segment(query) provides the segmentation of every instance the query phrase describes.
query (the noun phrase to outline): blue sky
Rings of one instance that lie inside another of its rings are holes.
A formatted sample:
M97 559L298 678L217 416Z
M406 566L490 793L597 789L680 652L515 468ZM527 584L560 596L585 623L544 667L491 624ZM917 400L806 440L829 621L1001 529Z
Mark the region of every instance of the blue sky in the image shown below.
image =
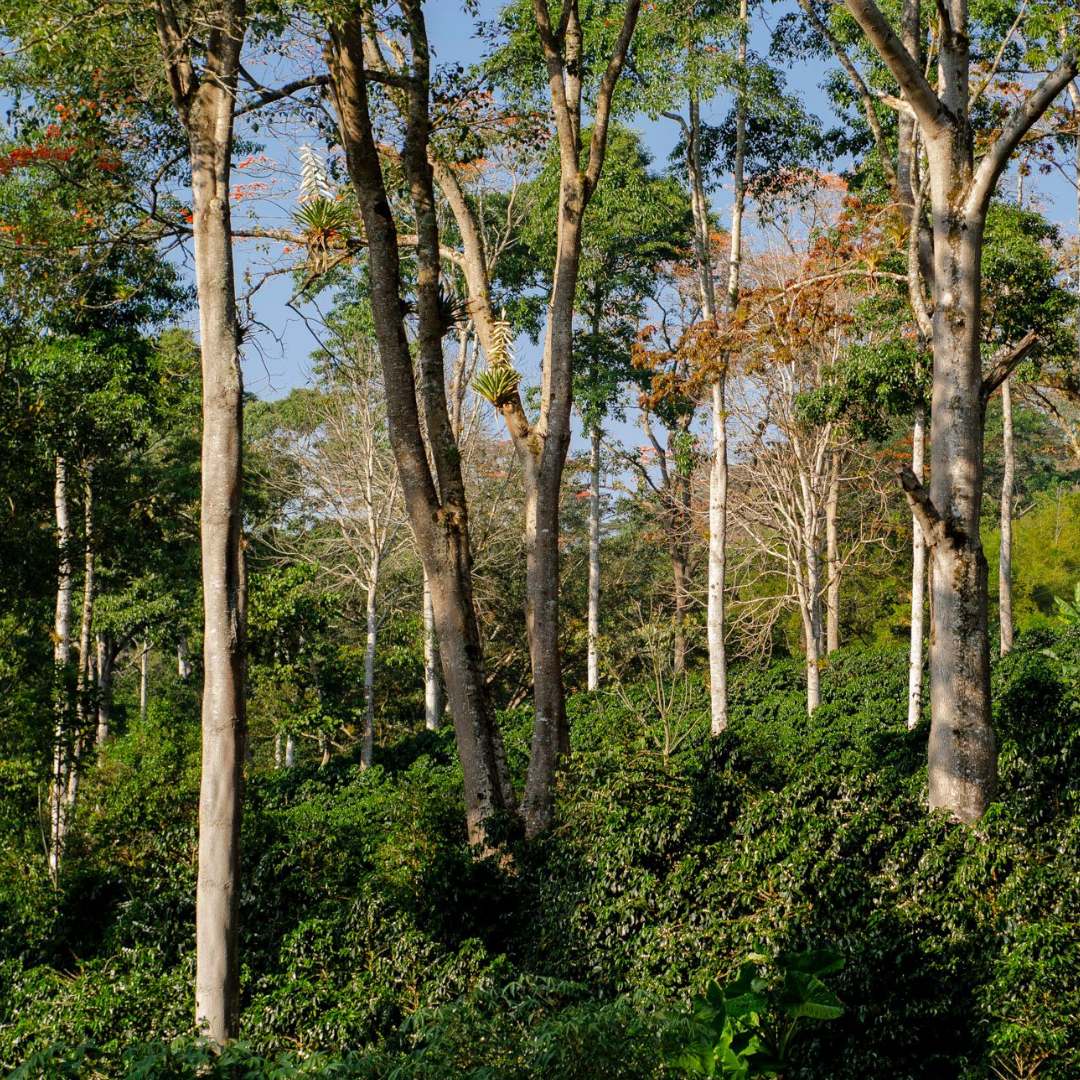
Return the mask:
M284 263L280 245L238 241L238 287L243 293L245 273L255 282L266 277L250 304L254 333L245 351L245 378L248 389L260 397L277 397L308 381L310 355L317 342L311 330L316 324L304 318L310 309L298 313L288 307L294 283L290 275L264 276ZM235 184L259 183L262 175L270 178L271 190L250 204L250 210L239 204L235 224L241 229L249 215L263 224L285 223L295 205L298 146L309 136L295 130L282 129L266 132L255 135L274 164L262 173L258 160L237 171ZM476 20L452 0L430 0L426 7L430 39L439 62L471 63L482 56L483 46L476 33ZM1027 194L1068 234L1075 233L1075 191L1063 176L1053 174L1028 179ZM788 88L801 96L808 108L830 126L835 121L822 88L829 69L825 64L801 64L787 72ZM643 116L630 124L642 134L653 155L655 166L662 169L678 135L672 121L651 122ZM793 6L786 0L759 15L751 43L760 51L768 48L768 27ZM520 341L518 361L529 381L537 378L538 349ZM712 193L713 207L723 221L728 215L730 191L722 185ZM704 107L705 120L718 119L730 105L722 97ZM631 417L613 433L630 442L640 441ZM485 0L481 3L479 18L490 18L497 6ZM1015 188L1015 177L1012 173L1001 181L1005 189ZM290 67L301 62L295 57L287 61ZM310 62L320 64L322 59L314 54Z

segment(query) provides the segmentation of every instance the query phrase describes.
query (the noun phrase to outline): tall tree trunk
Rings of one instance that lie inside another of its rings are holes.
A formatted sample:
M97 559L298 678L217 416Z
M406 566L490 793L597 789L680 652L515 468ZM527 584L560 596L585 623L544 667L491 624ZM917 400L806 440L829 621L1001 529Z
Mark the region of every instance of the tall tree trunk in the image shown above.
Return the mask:
M423 636L424 656L425 728L433 732L441 727L443 710L442 689L439 672L439 653L437 636L435 632L435 619L429 582L425 572L423 586Z
M67 488L68 476L66 459L61 455L56 455L54 501L58 553L57 590L53 633L55 680L53 759L50 789L49 872L54 887L59 879L66 833L65 797L69 759L70 684L72 587L72 567L71 558L72 536Z
M924 612L926 597L927 546L918 517L913 514L912 523L912 563L910 629L908 709L907 727L912 730L919 723L922 701L924 632ZM923 481L925 445L925 409L921 405L916 408L913 429L912 472L919 483Z
M1077 53L1066 51L1055 68L1014 108L975 165L970 88L971 49L967 0L942 0L938 7L936 88L929 83L921 63L900 41L873 0L845 0L845 5L893 75L920 125L928 160L933 241L931 269L933 299L932 334L934 365L931 411L931 471L929 492L907 471L901 475L908 498L933 549L931 573L931 728L928 753L930 805L968 823L978 819L997 793L997 750L991 722L987 612L987 568L979 534L983 476L982 451L986 398L1033 344L1033 335L1005 352L984 381L981 369L981 258L986 216L1000 176L1027 133L1078 73Z
M84 468L84 577L79 642L79 655L76 682L75 711L75 729L72 734L64 797L66 805L63 812L69 828L74 817L80 776L80 768L83 748L90 736L90 715L94 686L94 666L92 629L95 593L95 573L96 555L94 536L93 466L88 462Z
M621 26L600 81L592 111L592 130L584 167L581 126L583 37L577 0L567 0L555 26L547 0L533 0L533 13L548 77L560 156L560 186L555 265L543 355L539 418L531 424L516 390L495 403L504 416L522 468L525 493L526 615L534 689L534 726L522 810L527 836L548 828L554 820L554 779L558 759L569 745L559 646L559 499L562 474L569 445L572 392L573 319L581 249L582 219L603 167L612 100L640 11L640 0L626 0ZM440 184L452 208L466 253L464 267L478 335L490 362L493 356L494 317L480 225L448 166L437 164Z
M669 445L669 457L673 463L668 496L671 502L669 510L669 541L673 575L674 597L674 639L673 672L678 675L685 671L688 648L686 629L689 601L689 549L692 524L691 519L690 487L691 479L686 473L678 452L672 453ZM686 426L679 426L679 435L685 434Z
M812 715L820 703L820 681L821 601L820 556L816 537L808 535L805 541L804 554L806 582L802 616L804 632L807 699L807 712Z
M155 0L155 17L170 92L188 138L191 169L192 226L202 374L202 427L200 529L204 610L204 666L196 926L195 1019L213 1043L223 1044L237 1037L239 1013L238 894L243 767L246 754L245 697L246 583L241 520L243 388L231 234L230 183L237 84L247 16L244 0L221 0L200 15L198 25L184 24L190 14L170 0ZM192 39L197 37L205 58L200 72L192 55Z
M286 769L293 768L295 764L296 748L295 736L291 733L287 733L285 741L284 766Z
M386 393L389 433L410 521L430 588L445 683L463 775L466 822L470 841L483 851L489 848L485 824L492 814L513 807L513 793L484 673L482 650L472 591L467 509L458 453L447 408L442 359L442 324L438 299L439 255L437 226L428 157L428 53L422 12L412 3L402 5L414 49L413 76L404 107L406 150L403 158L410 185L418 236L417 312L420 324L420 388L428 437L426 447L417 400L417 378L402 316L401 281L397 231L384 184L368 108L363 27L357 18L331 28L329 58L334 101L350 176L359 204L368 241L373 315ZM428 463L428 447L436 470L434 477Z
M366 627L364 662L364 722L361 747L361 768L369 768L373 763L375 707L374 694L374 683L377 636L377 591L379 571L377 559L369 576L365 605Z
M109 737L111 724L113 700L113 683L116 655L116 647L110 635L100 632L97 636L97 726L95 744L100 747Z
M821 581L820 561L814 538L808 535L804 537L804 547L798 556L800 564L796 570L797 591L799 599L799 615L802 621L802 642L805 652L807 695L807 714L811 715L821 703Z
M825 508L826 540L826 623L825 646L826 655L835 652L840 646L840 594L841 574L838 539L838 514L840 479L840 460L835 450L831 456L829 485Z
M728 726L727 666L725 630L728 470L728 456L725 397L727 371L722 371L711 392L711 412L713 439L713 457L710 476L708 580L708 638L710 674L711 733L716 736ZM742 255L742 227L745 199L745 174L746 106L741 86L736 98L736 136L733 169L734 194L731 213L730 247L726 302L729 313L734 311L738 303ZM746 68L748 33L748 0L740 0L737 69L741 79ZM700 123L695 141L695 165L699 185L701 173L697 146L700 135ZM709 235L705 221L705 239Z
M140 722L145 724L148 711L149 685L149 660L151 644L147 637L141 644L139 663L139 708Z
M587 661L587 690L594 691L598 688L599 674L599 611L601 574L600 553L601 499L600 487L601 467L601 444L602 432L598 426L594 426L591 433L590 468L588 610L587 621L588 648Z
M1012 608L1012 525L1014 492L1015 460L1012 405L1010 379L1006 378L1002 384L1003 466L1000 513L999 572L998 582L999 588L1000 655L1004 656L1012 649L1014 638Z
M980 260L983 218L949 228L935 227L935 275L938 301L934 314L934 366L929 499L944 524L934 545L931 573L933 629L930 642L931 705L932 720L928 754L930 807L945 809L965 822L977 821L997 792L997 751L991 723L989 653L987 625L987 567L980 536L983 465L983 413L981 361L979 344ZM951 220L935 208L935 218Z

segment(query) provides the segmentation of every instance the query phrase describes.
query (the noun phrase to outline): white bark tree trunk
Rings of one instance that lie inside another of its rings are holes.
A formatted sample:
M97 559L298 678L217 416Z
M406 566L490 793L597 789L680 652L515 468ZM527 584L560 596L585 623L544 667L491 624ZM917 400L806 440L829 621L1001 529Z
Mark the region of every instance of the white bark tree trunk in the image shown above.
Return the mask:
M1003 461L1003 473L1000 510L999 573L999 599L1000 653L1003 657L1012 649L1014 637L1012 609L1012 524L1014 493L1015 463L1012 404L1010 381L1007 377L1002 385Z
M725 400L725 382L728 374L724 372L713 387L711 395L712 412L713 458L710 475L707 616L707 632L710 674L711 733L716 736L728 725L727 666L725 632L728 472L728 457ZM736 136L733 169L734 194L731 215L730 244L727 290L727 309L732 313L738 303L742 256L742 228L745 199L745 177L746 105L741 89L736 98ZM741 75L746 68L748 33L748 0L740 0L737 69ZM704 221L704 240L708 243L708 228ZM700 164L698 159L698 181L700 185Z
M364 663L364 721L361 748L361 768L369 768L373 762L375 706L374 697L374 682L377 635L377 590L379 570L377 561L371 569L366 596L366 633Z
M924 613L926 594L927 547L918 518L912 515L912 556L913 560L911 586L908 709L907 728L912 730L918 723L921 713L924 658ZM920 405L916 410L913 427L912 472L920 483L923 479L925 447L925 409Z
M71 544L72 538L67 490L67 463L61 454L56 456L54 503L58 550L57 591L53 632L56 687L52 776L50 787L49 873L55 887L59 879L66 831L65 795L67 784L70 688L72 584Z
M810 716L820 704L820 678L821 602L820 557L815 536L808 536L805 543L804 555L806 574L805 594L802 613L804 630L807 700L807 711Z
M113 689L113 680L116 650L110 636L100 632L97 636L97 726L95 744L100 747L109 738L112 711Z
M287 733L285 741L284 768L293 768L295 764L296 748L295 738L291 733Z
M829 486L826 503L826 620L825 649L827 656L840 648L840 589L841 573L838 536L838 514L840 479L840 459L834 452L831 460Z
M424 685L425 693L425 728L433 732L441 727L443 712L443 701L442 686L439 673L440 661L433 605L429 581L425 571L423 590Z
M144 639L141 646L139 665L139 705L140 721L144 724L147 718L149 690L149 659L151 646L149 639Z
M168 88L187 137L191 170L192 224L202 375L202 422L200 532L204 613L204 661L196 930L195 1021L213 1043L221 1045L237 1037L239 1018L238 906L239 846L243 767L246 754L245 699L246 582L241 520L243 387L231 233L230 182L240 57L248 20L244 0L220 0L191 21L192 12L170 0L155 0L154 12ZM196 38L204 58L200 64L193 51Z
M598 688L599 674L599 657L598 652L600 585L601 566L600 561L600 536L601 514L600 480L601 466L600 455L602 434L599 427L594 427L591 434L589 520L589 564L587 630L588 644L587 667L587 690L594 691Z

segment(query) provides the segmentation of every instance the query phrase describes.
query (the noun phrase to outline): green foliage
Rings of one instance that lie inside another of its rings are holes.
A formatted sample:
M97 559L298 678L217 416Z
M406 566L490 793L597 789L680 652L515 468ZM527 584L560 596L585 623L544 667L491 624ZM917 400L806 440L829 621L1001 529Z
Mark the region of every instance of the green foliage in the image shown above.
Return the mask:
M465 841L451 731L403 737L363 773L341 758L326 766L250 772L243 836L243 1042L214 1061L190 1032L197 733L195 702L179 689L115 739L88 776L68 877L59 895L26 879L0 884L5 930L0 987L0 1068L27 1076L335 1076L421 1078L659 1078L675 1069L664 1061L711 1036L718 1075L725 1040L760 1070L778 1056L791 1080L880 1076L979 1078L1038 1062L1044 1078L1063 1080L1080 1069L1080 966L1075 963L1075 912L1080 904L1080 704L1048 649L1073 662L1080 652L1071 632L1052 640L1044 633L1019 644L994 670L994 710L1000 745L1002 799L974 831L925 814L925 727L906 728L904 651L848 648L831 657L822 672L823 704L806 717L799 660L732 670L730 731L709 740L707 694L694 682L691 735L664 760L633 706L596 694L570 698L574 753L560 780L560 829L541 841L514 847L513 866L473 860ZM503 718L508 756L518 770L528 742L528 711ZM690 998L714 979L724 990L724 1016L692 1018Z
M843 969L844 958L832 950L810 950L779 955L774 962L781 981L771 987L765 972L766 956L753 953L734 979L723 986L715 980L710 981L703 996L693 1002L691 1043L672 1054L668 1062L683 1074L695 1076L729 1076L746 1080L751 1077L778 1075L788 1064L788 1049L801 1020L825 1021L843 1016L843 1006L821 977Z

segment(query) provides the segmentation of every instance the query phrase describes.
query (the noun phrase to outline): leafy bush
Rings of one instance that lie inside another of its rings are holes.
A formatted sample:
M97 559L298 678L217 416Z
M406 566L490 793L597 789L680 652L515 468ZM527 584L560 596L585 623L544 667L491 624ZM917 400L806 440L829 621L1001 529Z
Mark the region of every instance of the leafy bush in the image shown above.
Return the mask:
M572 698L573 754L560 778L560 824L552 834L528 845L514 840L511 863L476 862L466 846L451 732L403 738L363 773L347 761L250 776L244 823L242 1043L217 1059L190 1033L197 723L179 700L119 736L89 776L68 879L57 897L32 877L0 885L0 910L18 915L0 961L0 1068L23 1076L286 1077L660 1078L673 1042L689 1036L687 1009L712 984L736 980L746 957L834 948L846 964L827 981L847 1006L843 1017L805 1030L790 1044L786 1078L979 1077L1032 1073L1054 1080L1080 1075L1080 704L1062 672L1080 653L1075 637L1039 631L994 666L994 709L1000 744L1002 797L976 829L961 828L925 811L925 727L905 730L906 658L902 651L851 648L833 656L823 672L823 705L806 717L798 662L733 671L731 729L710 741L704 689L695 688L692 735L664 760L633 708L601 692ZM520 769L528 737L528 716L503 717L509 759Z

